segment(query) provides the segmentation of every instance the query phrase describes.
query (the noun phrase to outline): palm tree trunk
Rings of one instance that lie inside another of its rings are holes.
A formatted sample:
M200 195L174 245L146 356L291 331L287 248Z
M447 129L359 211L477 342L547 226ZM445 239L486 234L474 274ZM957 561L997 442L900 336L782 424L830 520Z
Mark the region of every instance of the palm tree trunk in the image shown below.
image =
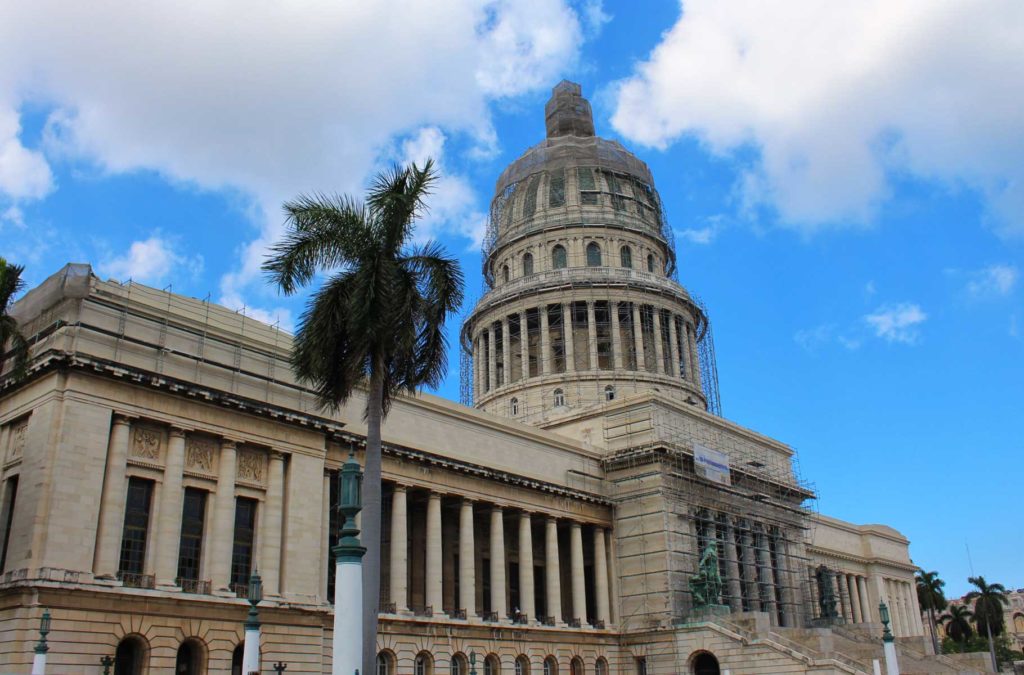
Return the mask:
M999 669L995 653L993 635L992 637L991 625L987 620L986 622L987 634L991 658L993 667L993 671L998 673Z
M371 373L366 412L367 426L365 463L362 495L364 504L361 516L362 543L367 548L363 563L363 629L362 672L368 674L375 672L376 654L376 643L380 594L381 520L382 499L381 494L381 436L383 388L382 370L378 365Z
M934 612L934 608L929 605L929 615L931 634L934 652L937 656L941 653L937 639L936 630L936 624Z

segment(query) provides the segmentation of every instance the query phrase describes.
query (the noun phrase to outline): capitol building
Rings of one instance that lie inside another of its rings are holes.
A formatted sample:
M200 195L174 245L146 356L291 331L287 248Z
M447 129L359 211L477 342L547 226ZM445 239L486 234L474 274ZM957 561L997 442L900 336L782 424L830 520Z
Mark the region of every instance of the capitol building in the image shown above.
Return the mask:
M483 256L484 294L461 327L462 402L426 395L397 398L384 425L379 675L523 675L872 673L872 660L882 658L880 603L888 605L903 673L961 672L952 659L930 655L914 585L908 539L885 524L851 524L815 512L816 491L797 474L793 448L722 417L709 310L678 281L673 241L650 169L621 144L596 136L591 111L577 84L561 82L545 108L546 137L511 164L497 180ZM70 264L24 295L13 311L31 345L30 376L0 391L0 673L29 673L42 610L52 615L47 672L101 674L100 658L112 657L116 675L240 673L248 578L257 567L263 580L261 664L264 674L283 661L288 675L330 673L335 570L329 553L339 534L337 472L351 452L360 460L365 440L362 392L333 414L317 408L314 392L295 380L289 365L290 335L223 307L138 284L100 280L88 265Z

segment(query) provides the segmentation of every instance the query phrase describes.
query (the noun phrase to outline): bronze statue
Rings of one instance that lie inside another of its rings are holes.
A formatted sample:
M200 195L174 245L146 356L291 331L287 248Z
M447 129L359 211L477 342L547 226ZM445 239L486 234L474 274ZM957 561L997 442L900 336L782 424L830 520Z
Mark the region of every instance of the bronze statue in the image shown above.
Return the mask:
M709 542L703 550L696 575L690 577L689 583L694 609L702 608L720 604L720 599L722 587L722 582L719 570L717 543Z

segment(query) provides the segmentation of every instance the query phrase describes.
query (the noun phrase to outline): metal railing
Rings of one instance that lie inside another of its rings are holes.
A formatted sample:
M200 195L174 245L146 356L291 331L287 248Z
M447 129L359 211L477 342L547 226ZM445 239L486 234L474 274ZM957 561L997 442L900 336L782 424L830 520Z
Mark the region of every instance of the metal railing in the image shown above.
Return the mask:
M211 580L205 580L191 579L182 577L178 577L175 582L185 593L209 595L211 590Z
M155 589L155 579L154 575L134 573L119 571L116 578L121 581L123 586L132 588Z
M237 598L248 599L248 584L244 583L234 583L236 584L231 584L230 588L235 594Z
M486 611L482 613L482 617L483 621L488 622L495 622L499 621L498 612L494 611Z
M466 609L453 609L450 613L450 617L454 619L467 620L467 613Z
M522 625L528 625L529 621L528 615L521 612L517 612L512 615L512 620L513 624Z

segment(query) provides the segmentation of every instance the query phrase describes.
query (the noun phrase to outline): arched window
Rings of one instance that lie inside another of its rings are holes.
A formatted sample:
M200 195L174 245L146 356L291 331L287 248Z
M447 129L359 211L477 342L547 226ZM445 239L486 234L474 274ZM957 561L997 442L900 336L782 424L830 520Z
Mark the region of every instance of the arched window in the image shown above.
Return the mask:
M504 282L508 282L510 279L510 270L508 265L504 265L502 270L503 280Z
M203 647L197 640L191 639L187 639L180 644L176 657L175 675L198 675L202 672L203 660Z
M552 268L557 269L562 269L567 267L567 256L566 249L561 245L556 245L552 250Z
M1013 618L1014 628L1014 632L1019 633L1024 633L1024 615L1020 614L1016 614Z
M557 408L565 405L565 399L564 392L561 388L554 390L553 396L554 400L554 404Z
M488 654L484 661L484 675L500 675L500 660L496 654Z
M570 663L570 675L585 675L585 670L584 665L582 659L577 656L572 659Z
M468 675L468 669L466 665L466 659L464 655L460 653L458 653L452 656L450 664L450 675Z
M144 672L147 646L141 637L132 635L122 639L116 649L114 675L140 675Z
M587 266L592 267L601 266L602 263L600 246L595 242L590 242L586 247L586 256Z
M533 257L531 253L528 252L524 254L522 263L523 271L523 275L526 276L532 275L534 271L533 261Z
M414 675L432 675L432 667L433 663L431 655L427 652L419 652L415 659L414 666Z
M377 656L377 661L376 665L377 669L377 675L394 675L394 655L387 651L380 651Z
M607 660L603 657L599 657L595 664L595 675L608 675L608 665Z
M653 254L648 254L647 259L647 269L649 273L654 273L655 269L655 260Z
M631 250L629 246L623 246L620 250L620 261L621 267L626 268L632 268L632 254Z
M720 675L720 671L719 664L716 657L709 652L702 651L695 654L691 659L691 670L693 675Z
M519 413L519 403L518 398L513 397L510 401L510 414L513 416L517 416Z
M558 675L558 666L557 661L554 656L549 656L545 658L543 665L544 675Z
M604 390L605 401L611 401L615 399L616 392L614 385L607 385Z
M530 665L528 657L524 655L519 655L515 661L515 675L530 675Z

